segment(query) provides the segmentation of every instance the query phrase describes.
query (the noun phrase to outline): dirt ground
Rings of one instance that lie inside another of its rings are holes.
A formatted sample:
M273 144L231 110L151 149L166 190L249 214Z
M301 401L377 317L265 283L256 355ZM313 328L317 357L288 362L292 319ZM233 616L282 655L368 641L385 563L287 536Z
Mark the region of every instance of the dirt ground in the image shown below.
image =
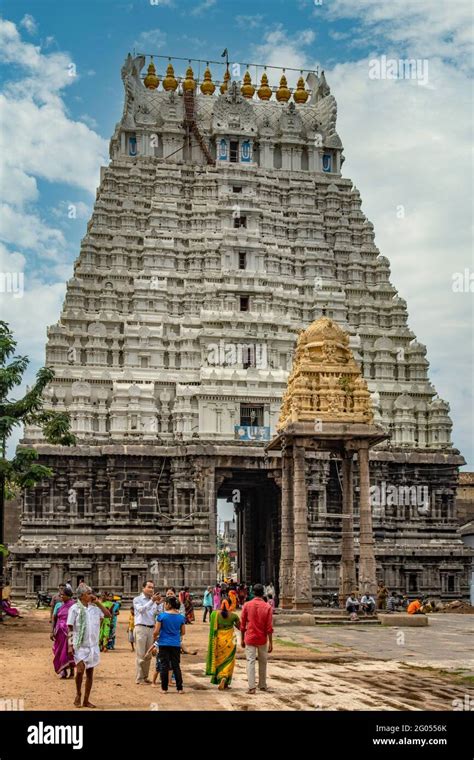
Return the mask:
M152 686L135 684L135 659L126 636L128 613L125 609L119 616L116 649L103 654L95 676L92 699L101 710L230 710L453 710L453 700L474 701L473 681L458 674L442 672L435 668L416 668L394 659L384 659L379 653L373 656L350 645L339 643L340 633L336 627L324 628L324 636L318 637L318 627L307 629L301 644L296 640L302 636L296 628L279 627L275 633L275 648L269 663L269 692L248 696L244 652L239 649L231 690L219 692L204 674L208 631L208 625L201 622L199 609L194 624L186 627L185 648L199 650L197 655L182 655L185 694L178 695L173 686L167 695ZM0 700L21 699L24 710L72 710L75 690L73 681L59 679L53 672L48 610L31 610L21 619L8 621L0 627Z

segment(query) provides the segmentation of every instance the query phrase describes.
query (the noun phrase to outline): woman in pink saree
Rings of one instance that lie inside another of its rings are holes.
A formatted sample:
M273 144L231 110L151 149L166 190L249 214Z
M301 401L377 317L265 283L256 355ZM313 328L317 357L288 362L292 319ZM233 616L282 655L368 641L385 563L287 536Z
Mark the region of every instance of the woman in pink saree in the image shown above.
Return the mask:
M213 590L213 609L217 611L220 607L221 601L221 588L220 584L216 584L216 585Z
M53 666L57 674L62 678L72 678L74 675L74 656L68 654L68 632L67 619L70 607L75 603L72 597L72 591L66 587L61 594L61 600L62 602L53 617L53 630L51 637L54 642L53 649ZM69 668L69 676L67 673Z

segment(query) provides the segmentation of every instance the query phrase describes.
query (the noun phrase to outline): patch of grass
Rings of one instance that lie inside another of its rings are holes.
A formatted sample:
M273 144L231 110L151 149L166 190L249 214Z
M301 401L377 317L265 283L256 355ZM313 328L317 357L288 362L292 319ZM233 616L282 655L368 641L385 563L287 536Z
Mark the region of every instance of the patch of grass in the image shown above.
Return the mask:
M455 673L456 677L462 681L463 683L474 684L474 675L466 675L456 672ZM447 672L449 671L445 671L443 672Z
M285 640L280 638L277 638L274 640L278 645L283 646L301 648L305 647L304 646L303 644L295 642L289 640Z
M279 638L275 638L274 643L279 645L283 647L300 648L306 649L320 654L321 650L308 644L296 642Z
M449 677L456 680L457 683L464 684L474 684L474 675L466 675L462 672L466 668L449 670L432 666L423 666L413 665L410 663L401 663L401 665L407 668L425 671L429 671L434 674L437 674L443 677Z
M329 643L328 646L344 648L348 648L345 645L335 642L331 643Z

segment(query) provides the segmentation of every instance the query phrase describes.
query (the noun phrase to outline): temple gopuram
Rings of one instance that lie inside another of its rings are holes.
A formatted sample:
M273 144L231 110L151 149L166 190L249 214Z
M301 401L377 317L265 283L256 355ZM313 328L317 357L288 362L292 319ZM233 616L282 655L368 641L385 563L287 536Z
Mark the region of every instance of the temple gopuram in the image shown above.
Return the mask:
M439 398L429 378L426 350L409 327L407 306L390 280L390 265L374 243L374 228L362 210L360 195L352 180L342 175L343 146L336 129L337 104L323 72L250 68L193 61L181 69L178 60L128 55L121 70L125 106L110 141L110 163L102 169L96 198L57 322L48 329L45 363L56 372L47 392L47 406L69 413L78 445L69 449L48 445L35 427L25 430L24 442L37 448L41 463L54 469L54 477L23 493L20 538L11 548L9 563L15 594L28 596L82 575L95 587L133 596L150 576L160 587L185 585L198 592L216 581L217 505L222 498L234 507L237 538L237 576L245 582L272 581L291 607L302 585L281 577L282 560L289 550L286 453L268 444L298 420L320 439L331 425L372 427L374 436L361 455L349 448L299 447L297 454L298 487L304 498L298 513L297 535L306 535L304 596L295 606L310 606L313 597L340 590L342 554L348 574L361 571L370 548L372 574L392 589L409 595L428 594L442 598L467 597L472 552L462 545L454 509L459 468L465 462L452 443L448 402ZM342 518L350 505L342 498L350 460L353 554L348 565ZM373 548L365 545L368 491ZM306 371L316 359L325 370L314 376Z

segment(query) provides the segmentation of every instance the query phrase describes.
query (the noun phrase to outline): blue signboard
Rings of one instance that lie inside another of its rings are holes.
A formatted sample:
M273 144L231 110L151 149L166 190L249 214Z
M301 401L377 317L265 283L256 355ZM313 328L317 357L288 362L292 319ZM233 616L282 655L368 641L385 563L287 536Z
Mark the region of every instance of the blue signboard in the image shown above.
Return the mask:
M270 427L262 426L241 426L237 425L234 427L236 439L244 441L270 441Z
M129 139L129 155L132 156L136 156L137 154L137 140L136 136L130 136Z
M227 155L228 157L227 148L227 142L226 140L222 138L219 143L219 151L218 156L219 160L223 161L227 161Z
M332 158L330 154L323 154L323 160L322 158L323 168L323 172L331 172L332 170Z
M250 140L246 140L241 143L241 162L250 162L251 157Z

